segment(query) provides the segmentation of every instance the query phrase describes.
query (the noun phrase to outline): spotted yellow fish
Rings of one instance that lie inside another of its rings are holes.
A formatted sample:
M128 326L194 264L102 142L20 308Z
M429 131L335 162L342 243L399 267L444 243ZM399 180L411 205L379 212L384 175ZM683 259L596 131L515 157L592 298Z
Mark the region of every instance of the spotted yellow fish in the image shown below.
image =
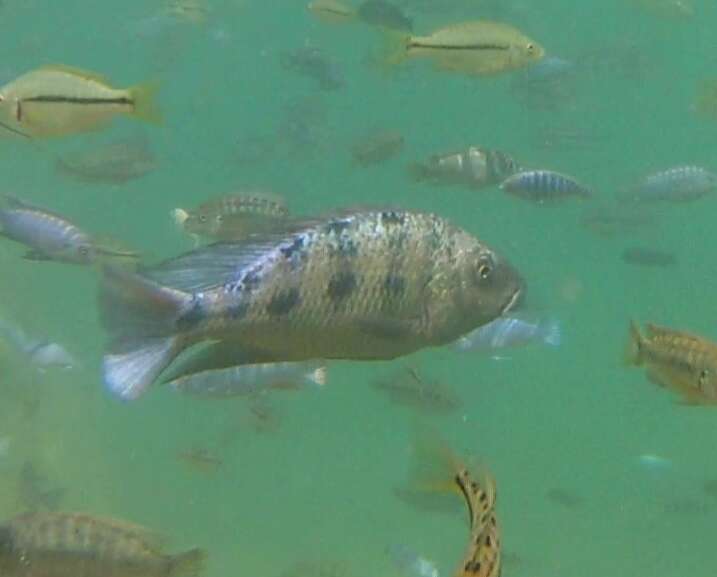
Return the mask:
M679 394L686 404L707 405L717 404L717 344L697 335L647 323L644 334L634 322L630 326L630 338L627 354L627 361L632 365L645 366L650 380Z
M466 504L469 520L469 541L462 560L455 572L455 577L499 577L501 573L501 535L496 513L496 483L494 477L486 470L476 472L470 469L460 457L454 453L444 441L428 431L423 431L417 447L417 466L410 483L415 490L436 493L450 493L460 495Z
M62 65L43 67L26 73L0 88L0 121L14 130L30 137L54 137L99 130L105 127L116 116L125 115L151 122L158 122L160 117L154 102L155 84L148 84L122 89L112 87L106 79L94 73Z

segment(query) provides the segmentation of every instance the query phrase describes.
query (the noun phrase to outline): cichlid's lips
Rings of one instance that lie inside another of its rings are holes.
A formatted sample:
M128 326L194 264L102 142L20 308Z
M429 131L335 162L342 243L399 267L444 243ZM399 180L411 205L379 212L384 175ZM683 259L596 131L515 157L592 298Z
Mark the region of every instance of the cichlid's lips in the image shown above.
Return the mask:
M510 297L502 309L500 314L503 315L513 310L518 307L518 305L522 303L524 296L525 288L523 283L517 289Z

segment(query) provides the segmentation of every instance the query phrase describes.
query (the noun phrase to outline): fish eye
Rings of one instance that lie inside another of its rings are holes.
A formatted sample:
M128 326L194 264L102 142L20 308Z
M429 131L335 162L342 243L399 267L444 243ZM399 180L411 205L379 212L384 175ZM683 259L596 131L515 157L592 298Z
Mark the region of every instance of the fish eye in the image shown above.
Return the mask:
M201 223L205 223L207 219L206 215L202 215L204 214L200 215L199 216L198 218Z
M535 49L535 45L532 43L528 43L526 47L528 52L532 53Z
M480 279L485 280L489 278L492 273L494 267L492 258L487 256L481 258L478 263L478 267L477 269Z
M89 254L89 250L87 246L80 246L78 250L79 254L82 256L86 256Z
M710 375L710 373L708 369L704 369L700 371L699 378L699 384L700 386L704 386Z

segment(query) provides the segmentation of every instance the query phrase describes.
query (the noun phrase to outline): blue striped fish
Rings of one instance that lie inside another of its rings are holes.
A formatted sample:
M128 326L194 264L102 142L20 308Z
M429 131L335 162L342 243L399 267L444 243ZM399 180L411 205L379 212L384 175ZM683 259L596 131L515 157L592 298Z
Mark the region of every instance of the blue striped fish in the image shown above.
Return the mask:
M572 177L559 173L547 170L531 170L516 173L504 180L500 187L503 191L527 200L541 203L558 200L572 196L587 198L591 196L590 190Z

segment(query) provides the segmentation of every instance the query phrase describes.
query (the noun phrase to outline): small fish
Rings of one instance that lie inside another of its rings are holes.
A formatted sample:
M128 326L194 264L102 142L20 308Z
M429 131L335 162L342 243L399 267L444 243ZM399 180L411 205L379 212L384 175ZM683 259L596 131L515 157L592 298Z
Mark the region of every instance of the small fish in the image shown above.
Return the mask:
M651 324L646 324L646 333L642 333L634 321L630 326L630 339L625 358L630 365L646 367L648 378L657 384L672 390L680 395L684 404L693 405L717 405L717 344L699 336Z
M62 263L87 265L103 258L133 258L139 255L135 253L101 246L94 241L92 237L63 216L43 208L32 205L10 196L5 196L5 208L0 207L0 236L4 237L24 245L29 249L23 258L33 261L53 261Z
M157 168L157 163L154 155L147 142L143 139L127 139L113 142L77 152L57 158L55 167L57 172L81 182L121 185L129 181L143 177Z
M336 63L322 50L316 47L306 46L287 52L280 53L280 61L283 68L297 73L313 80L321 90L332 91L343 88L345 84L343 73Z
M655 225L655 217L644 210L629 210L626 204L622 206L605 207L588 211L581 216L580 223L587 229L598 236L606 238L627 235L635 235Z
M142 85L126 89L117 89L110 86L106 80L94 73L64 66L46 66L27 73L0 88L0 116L4 123L31 137L55 137L103 129L116 115L127 115L150 122L159 122L159 114L154 104L155 85Z
M409 166L409 173L416 182L425 182L436 185L462 185L477 189L496 185L520 170L518 163L507 154L501 151L472 146L465 151L441 154L430 156L427 161Z
M411 32L413 29L413 23L411 19L406 16L401 8L391 3L387 0L364 0L358 7L356 11L356 15L361 22L370 25L398 31Z
M179 208L173 210L172 215L176 223L188 234L219 240L237 240L256 233L274 230L286 224L289 216L288 208L280 197L260 192L251 192L212 198L194 209L189 211Z
M32 365L42 371L53 368L57 368L65 370L74 368L78 364L73 356L60 344L41 339L30 337L21 329L4 320L0 320L0 336L7 341L27 358Z
M64 577L71 575L86 577L198 577L204 564L205 553L197 548L174 556L163 552L147 529L121 521L99 518L77 513L39 512L18 516L0 525L0 567L3 577Z
M211 453L208 449L200 448L194 448L178 452L177 458L183 463L194 470L204 473L215 473L223 464L223 460L219 457Z
M570 490L562 488L551 488L546 493L546 498L550 501L565 508L565 509L574 510L581 508L584 504L584 500L576 493Z
M291 221L286 228L234 242L219 243L195 250L135 274L105 266L100 299L103 323L112 336L103 364L106 387L118 397L129 400L139 397L183 350L212 340L204 349L229 343L237 355L255 350L282 362L321 359L377 360L394 358L428 347L441 346L511 310L520 300L525 284L518 272L497 252L472 235L436 215L395 209L352 209L307 220Z
M432 434L423 436L416 448L417 452L416 469L409 483L417 490L432 493L449 493L462 497L468 511L469 523L469 542L462 561L455 573L456 577L499 577L501 573L501 545L500 531L495 511L497 494L495 480L491 474L484 470L476 474L441 440Z
M560 173L546 170L531 170L529 171L519 172L507 178L499 187L505 192L540 204L569 197L587 198L591 196L590 190L571 177Z
M404 139L402 135L395 131L383 131L370 135L362 139L352 146L351 152L354 162L361 167L366 167L383 162L398 154L402 149L404 145Z
M627 199L639 202L688 202L697 200L714 191L717 186L717 175L701 167L692 165L684 165L675 167L648 175L627 191Z
M543 47L512 26L504 23L486 21L470 21L443 27L426 36L413 36L394 33L390 38L394 45L387 49L386 63L391 64L398 64L408 58L423 57L430 59L439 69L473 75L482 75L495 74L524 67L541 60L545 53Z
M18 481L18 498L22 505L26 511L49 510L54 510L58 508L67 492L65 489L53 485L47 477L38 471L37 467L30 461L26 461L21 469Z
M632 265L654 267L671 267L676 265L678 261L676 256L670 253L650 248L642 247L631 247L624 250L621 255L622 260L626 263Z
M436 564L422 556L412 549L402 544L396 544L388 547L387 552L392 562L401 572L406 577L441 577Z
M698 84L696 98L694 108L699 115L712 120L717 120L717 80L712 79L702 81Z
M489 352L504 348L525 346L534 343L541 343L549 346L556 347L560 345L562 337L560 323L555 319L538 320L514 316L502 316L489 323L460 338L453 344L453 348L460 351L485 351Z
M658 16L668 18L691 18L696 14L691 0L632 0L633 4Z
M674 466L671 460L656 454L651 453L648 453L637 456L637 463L641 466L652 471L665 471L670 469Z
M375 388L387 394L391 402L417 409L423 412L443 414L453 412L459 408L462 403L460 398L455 391L442 382L435 379L425 378L415 368L407 367L389 377L381 379L374 384Z
M345 23L353 21L356 17L356 11L352 8L336 0L314 0L308 3L307 8L319 19L328 23Z
M172 379L169 383L176 391L193 396L212 398L225 398L252 395L272 389L298 389L304 384L323 386L327 381L326 367L316 362L278 362L272 363L249 364L233 367L209 370L185 375Z

